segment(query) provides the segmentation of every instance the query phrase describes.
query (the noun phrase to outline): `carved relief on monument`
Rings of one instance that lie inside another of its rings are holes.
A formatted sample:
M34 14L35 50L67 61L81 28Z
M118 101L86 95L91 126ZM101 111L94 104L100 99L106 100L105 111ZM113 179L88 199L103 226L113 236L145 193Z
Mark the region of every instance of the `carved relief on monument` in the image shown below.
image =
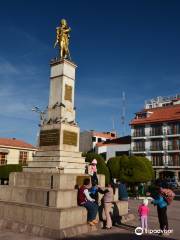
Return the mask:
M72 86L65 84L65 100L67 100L71 102L72 102Z
M63 132L63 144L70 145L78 146L77 145L77 133L75 132L73 132L65 130Z

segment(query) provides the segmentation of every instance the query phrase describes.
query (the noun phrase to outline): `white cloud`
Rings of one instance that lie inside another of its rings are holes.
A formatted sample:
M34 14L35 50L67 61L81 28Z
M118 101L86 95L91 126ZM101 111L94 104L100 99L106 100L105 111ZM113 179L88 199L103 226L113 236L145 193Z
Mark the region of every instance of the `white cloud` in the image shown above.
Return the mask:
M78 107L85 107L89 106L96 107L108 107L119 108L120 105L122 101L121 98L106 98L103 96L96 97L92 96L88 95L90 96L81 96L83 95L79 96L78 94L77 98L77 102L76 100Z
M42 77L38 70L35 66L25 65L21 66L13 64L5 59L4 60L1 56L0 61L0 89L1 87L0 96L0 111L1 115L11 117L17 117L29 119L33 119L34 115L31 111L32 105L44 105L46 100L47 89L43 87L44 82L40 81Z
M1 77L5 77L9 75L15 74L19 74L19 70L11 63L5 59L1 57L0 58L0 75Z

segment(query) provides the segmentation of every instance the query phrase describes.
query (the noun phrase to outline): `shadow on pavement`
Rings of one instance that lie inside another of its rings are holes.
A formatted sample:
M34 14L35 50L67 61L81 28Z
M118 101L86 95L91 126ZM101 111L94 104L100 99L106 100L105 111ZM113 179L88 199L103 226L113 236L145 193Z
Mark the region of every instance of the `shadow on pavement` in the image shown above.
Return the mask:
M109 232L104 234L98 235L98 232L97 235L89 236L82 236L70 238L66 239L69 240L82 240L80 239L89 240L93 240L91 239L98 240L121 240L119 239L126 240L160 240L164 239L169 240L174 240L176 239L169 237L171 236L165 237L153 235L149 235L143 234L145 235L138 236L132 233L121 233L123 232L117 233L110 233L110 230L108 230Z

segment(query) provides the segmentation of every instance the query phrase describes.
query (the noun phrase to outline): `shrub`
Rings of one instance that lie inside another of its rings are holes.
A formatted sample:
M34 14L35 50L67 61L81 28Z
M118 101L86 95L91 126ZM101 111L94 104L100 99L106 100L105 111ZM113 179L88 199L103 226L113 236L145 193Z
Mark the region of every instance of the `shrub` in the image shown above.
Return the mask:
M120 157L116 157L109 159L107 165L109 168L110 173L112 178L117 178L128 183L135 183L146 182L151 180L154 179L154 171L151 163L147 158L143 157L133 156L129 157L125 155Z
M18 172L22 171L22 166L18 164L10 164L6 165L0 166L0 179L9 179L9 174L12 172Z

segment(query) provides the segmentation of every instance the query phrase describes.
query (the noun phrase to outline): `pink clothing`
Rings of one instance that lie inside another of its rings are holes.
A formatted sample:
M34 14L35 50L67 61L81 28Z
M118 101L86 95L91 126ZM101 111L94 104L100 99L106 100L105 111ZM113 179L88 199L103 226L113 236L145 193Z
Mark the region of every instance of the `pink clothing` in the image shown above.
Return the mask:
M144 217L142 214L141 219L141 226L143 230L143 231L148 229L147 216L144 215Z
M149 208L146 206L142 204L141 204L138 209L138 212L140 216L148 216L149 214Z
M94 174L95 173L97 172L97 168L96 165L91 165L91 170Z

